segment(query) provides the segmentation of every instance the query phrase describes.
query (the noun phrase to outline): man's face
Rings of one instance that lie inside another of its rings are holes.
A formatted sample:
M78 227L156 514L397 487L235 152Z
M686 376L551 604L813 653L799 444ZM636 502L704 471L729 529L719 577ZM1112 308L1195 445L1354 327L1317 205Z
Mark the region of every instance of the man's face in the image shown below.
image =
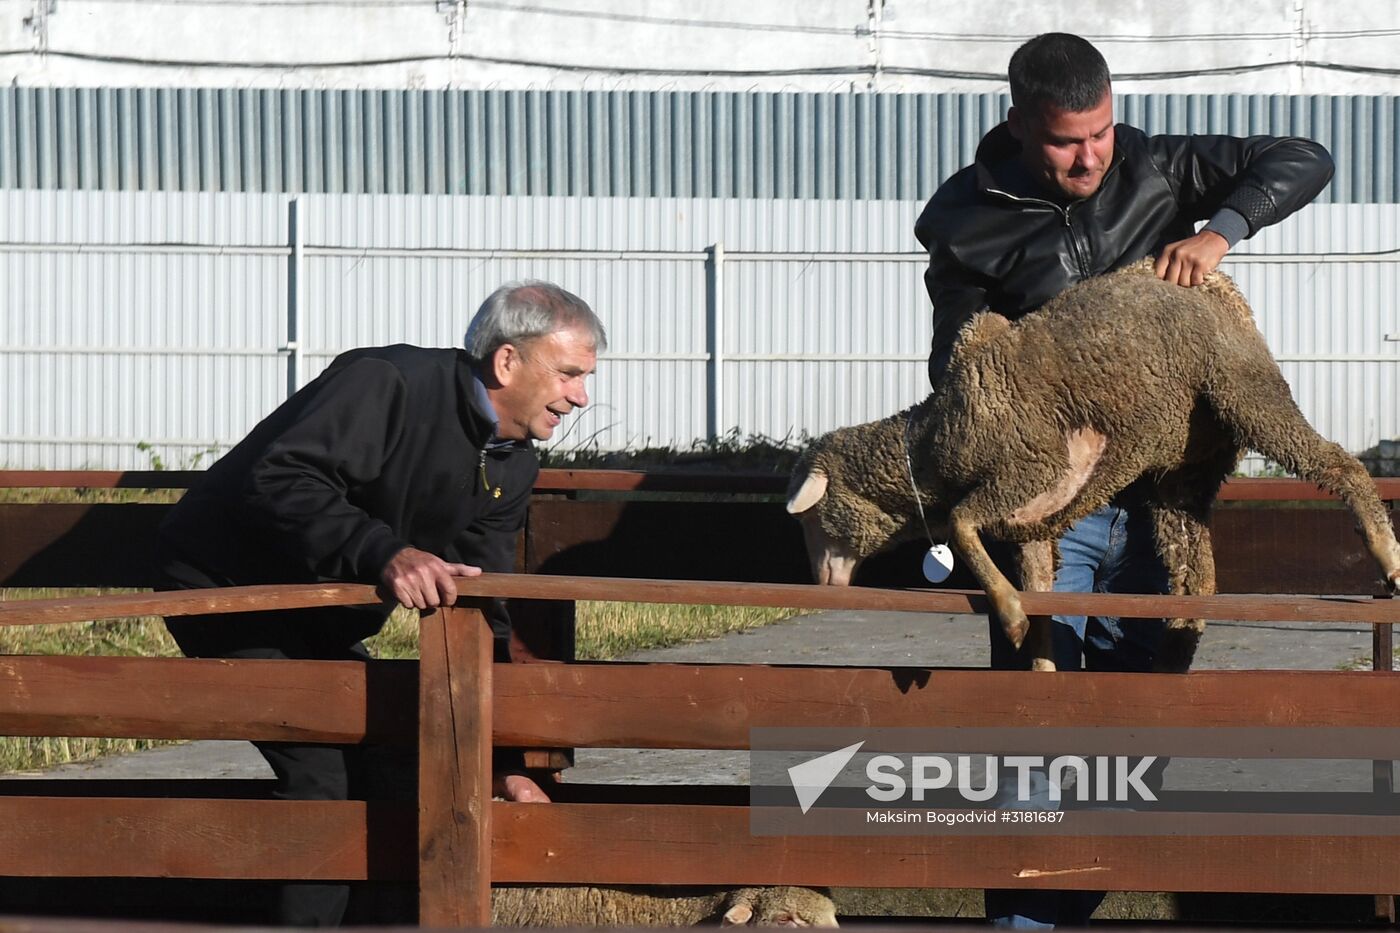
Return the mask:
M552 332L519 345L507 344L497 349L491 361L496 387L488 391L499 418L499 435L504 438L545 440L550 438L564 415L589 403L584 381L596 369L596 350L592 336L586 330L574 327Z
M1062 110L1049 104L1040 107L1038 112L1012 108L1008 114L1009 130L1022 145L1021 161L1043 187L1070 199L1087 198L1097 191L1111 162L1114 149L1112 95L1106 92L1099 104L1089 110L1074 112Z

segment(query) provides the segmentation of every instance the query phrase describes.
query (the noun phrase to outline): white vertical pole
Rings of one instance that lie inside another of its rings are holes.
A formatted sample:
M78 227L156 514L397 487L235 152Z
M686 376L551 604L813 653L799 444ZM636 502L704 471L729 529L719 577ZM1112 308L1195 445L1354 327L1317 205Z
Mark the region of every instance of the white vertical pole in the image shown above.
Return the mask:
M709 361L707 385L707 434L710 440L716 440L722 435L722 420L724 408L723 378L724 314L723 292L724 288L724 247L721 241L706 248L707 282L706 287L708 328L709 334Z
M281 349L287 353L287 393L289 397L301 387L303 371L302 330L304 274L305 270L303 249L305 237L304 213L299 199L294 197L289 202L289 255L286 333L286 343Z

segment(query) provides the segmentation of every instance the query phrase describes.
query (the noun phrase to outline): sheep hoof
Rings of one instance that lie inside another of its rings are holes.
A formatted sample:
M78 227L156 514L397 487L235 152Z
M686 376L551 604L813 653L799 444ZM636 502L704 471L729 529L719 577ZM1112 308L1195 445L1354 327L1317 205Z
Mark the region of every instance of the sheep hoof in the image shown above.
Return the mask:
M1393 596L1400 592L1400 568L1389 574L1385 580L1386 591Z
M1015 600L1011 605L1003 609L998 607L996 614L1001 618L1003 631L1015 650L1019 651L1024 643L1030 628L1029 619L1020 607L1019 600Z

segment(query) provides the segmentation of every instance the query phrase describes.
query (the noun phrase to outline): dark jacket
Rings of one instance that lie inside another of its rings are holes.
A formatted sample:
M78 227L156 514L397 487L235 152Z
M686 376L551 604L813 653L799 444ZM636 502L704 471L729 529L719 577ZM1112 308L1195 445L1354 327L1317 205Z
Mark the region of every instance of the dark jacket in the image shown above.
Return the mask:
M983 137L974 163L948 179L929 201L915 225L915 235L931 255L925 281L934 309L929 378L936 379L960 327L977 312L987 308L1013 319L1026 314L1077 281L1123 267L1195 233L1195 222L1211 218L1220 208L1231 208L1245 218L1251 234L1286 217L1313 199L1330 180L1334 164L1323 146L1300 138L1205 136L1150 136L1123 124L1116 125L1114 158L1097 193L1083 200L1060 204L1034 186L1018 161L1019 145L1004 123Z
M478 402L472 371L463 351L397 346L351 350L256 426L246 438L215 463L169 514L159 531L163 568L172 584L185 587L331 581L375 582L392 556L407 545L494 572L513 570L516 543L539 464L527 442L490 447L493 424ZM355 638L374 633L388 613L387 607L360 614Z

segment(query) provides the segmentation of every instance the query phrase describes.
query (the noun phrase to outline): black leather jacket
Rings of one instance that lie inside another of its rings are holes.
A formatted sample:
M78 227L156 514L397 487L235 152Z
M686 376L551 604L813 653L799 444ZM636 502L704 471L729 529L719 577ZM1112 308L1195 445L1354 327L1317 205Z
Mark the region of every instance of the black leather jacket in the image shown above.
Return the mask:
M1064 203L1053 200L1034 184L1017 159L1019 146L1003 123L983 137L974 163L948 179L923 209L914 232L931 256L925 280L933 307L933 336L929 367L932 382L941 372L958 331L976 312L988 308L1013 319L1025 315L1077 281L1125 266L1195 232L1194 222L1210 219L1220 208L1231 208L1245 218L1251 234L1286 217L1313 199L1332 177L1333 163L1325 148L1301 138L1205 136L1149 136L1127 125L1116 125L1114 158L1098 191L1086 199Z

